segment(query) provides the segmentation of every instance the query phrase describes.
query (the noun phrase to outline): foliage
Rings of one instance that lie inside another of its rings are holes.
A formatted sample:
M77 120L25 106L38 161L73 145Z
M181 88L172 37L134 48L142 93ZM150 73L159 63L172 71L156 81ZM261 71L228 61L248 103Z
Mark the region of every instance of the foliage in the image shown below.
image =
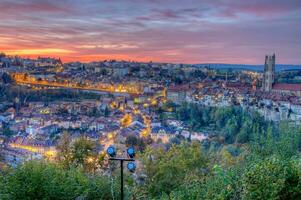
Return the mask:
M147 177L144 187L138 186L140 193L154 199L251 199L298 199L301 197L300 190L301 176L300 157L301 131L300 126L293 125L287 122L282 122L278 124L265 121L260 117L258 113L248 112L238 108L204 108L191 104L184 104L175 110L178 119L183 121L191 126L191 128L197 130L206 127L212 127L213 123L214 129L219 131L217 136L225 140L215 140L216 135L204 141L200 147L193 149L193 145L189 145L185 143L174 145L169 149L167 144L165 148L148 148L143 155L144 171ZM193 166L186 165L192 157L196 162ZM200 155L202 159L190 151L197 152L202 152ZM198 159L204 162L197 162ZM187 154L182 152L190 152Z
M13 79L8 75L10 74L5 73L4 72L0 78L0 81L1 79L4 84L13 83L14 82Z
M24 103L25 101L29 101L34 102L39 101L48 102L60 100L67 101L78 101L82 99L99 99L100 95L95 93L88 93L83 91L79 91L64 89L54 89L56 90L51 89L47 90L48 89L42 90L33 90L12 84L8 85L1 85L0 83L0 101L13 101L17 96L20 100L20 102Z
M146 142L143 138L134 136L135 135L131 135L127 136L125 143L127 147L132 146L139 151L141 151L141 152L145 150L146 146Z
M287 161L280 159L276 157L272 157L261 161L263 162L253 164L246 172L243 177L243 193L242 198L245 199L283 199L297 199L301 197L301 165L295 161Z
M57 147L58 151L58 154L57 159L61 165L65 168L72 168L70 167L82 168L86 171L91 172L95 171L99 164L102 163L99 161L104 159L102 157L97 155L95 151L95 143L84 137L77 138L73 143L70 136L68 133L64 133L61 138Z
M93 142L89 140L84 137L81 137L77 139L76 140L72 145L71 147L71 151L73 163L76 167L80 166L85 168L89 166L89 160L90 158L94 158L94 151L93 153L94 146Z
M106 105L104 112L103 113L104 117L108 117L110 115L110 111L108 107Z
M6 200L17 200L22 199L26 200L39 199L43 199L72 200L77 198L88 199L112 199L110 180L105 176L95 176L91 177L76 169L72 169L66 170L54 164L37 161L31 161L17 167L17 169L8 171L1 177L0 182L1 182L0 195L1 199ZM116 186L114 187L114 193L118 194Z
M9 137L13 135L13 131L10 130L8 126L4 125L2 126L4 126L3 129L2 134L5 136L9 138Z
M93 107L91 111L89 113L88 111L88 116L91 117L100 117L101 115L100 111L96 108L98 107Z
M70 147L71 145L71 137L68 132L64 132L61 137L59 142L57 146L58 153L57 157L58 161L62 164L63 167L67 168L71 166L72 160L72 156Z
M159 197L163 194L169 195L172 191L174 189L178 187L180 182L181 184L184 180L188 182L191 176L200 178L204 177L204 173L207 169L208 162L208 158L202 153L199 143L194 143L190 146L189 144L185 143L180 145L173 145L166 153L162 148L154 149L148 148L143 156L143 160L145 165L145 169L147 178L146 183L146 189L149 195L155 197Z
M222 138L227 144L240 143L249 143L254 134L257 134L260 129L266 130L268 125L264 120L258 113L254 112L248 112L239 107L225 107L221 108L215 107L206 107L195 104L184 103L175 109L176 119L183 121L190 126L192 130L199 131L208 128L214 127L214 133L218 133L218 136Z

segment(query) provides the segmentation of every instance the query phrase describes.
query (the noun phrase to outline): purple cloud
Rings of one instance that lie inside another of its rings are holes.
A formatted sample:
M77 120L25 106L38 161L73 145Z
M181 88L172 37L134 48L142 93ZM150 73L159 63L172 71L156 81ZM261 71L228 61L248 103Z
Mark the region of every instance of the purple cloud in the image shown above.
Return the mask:
M263 57L266 53L275 52L279 62L288 63L301 63L300 55L301 51L300 29L301 11L301 0L263 0L245 1L223 0L209 1L189 0L183 1L167 0L163 1L151 0L117 0L113 1L97 0L88 0L84 1L76 0L0 0L1 17L0 26L0 51L27 50L40 48L51 49L59 47L73 53L63 55L63 59L67 61L76 59L87 60L98 58L122 58L171 62L189 63L212 62L247 63L262 63Z

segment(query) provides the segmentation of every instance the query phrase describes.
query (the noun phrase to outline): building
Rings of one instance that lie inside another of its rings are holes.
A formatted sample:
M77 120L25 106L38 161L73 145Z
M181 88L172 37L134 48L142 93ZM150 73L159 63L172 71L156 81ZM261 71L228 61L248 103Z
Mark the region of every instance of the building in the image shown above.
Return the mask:
M275 83L273 86L273 91L278 93L291 95L300 96L301 96L301 84L295 84L279 83Z
M301 96L301 84L294 84L280 83L276 83L275 80L275 54L271 55L273 56L267 55L266 54L265 61L264 71L263 78L263 82L262 87L263 91L268 92L274 92L282 94L286 94L290 95Z
M59 59L47 57L38 57L36 61L35 62L35 66L38 67L47 67L51 66L49 67L53 66L53 67L58 65L62 65L62 63L60 59L59 57Z
M168 100L173 102L177 104L181 104L182 102L186 101L186 98L187 92L189 89L188 85L179 85L175 86L170 86L167 90L167 98Z
M269 92L271 91L275 80L275 54L271 55L266 55L265 58L265 62L263 78L263 84L262 86L264 91Z

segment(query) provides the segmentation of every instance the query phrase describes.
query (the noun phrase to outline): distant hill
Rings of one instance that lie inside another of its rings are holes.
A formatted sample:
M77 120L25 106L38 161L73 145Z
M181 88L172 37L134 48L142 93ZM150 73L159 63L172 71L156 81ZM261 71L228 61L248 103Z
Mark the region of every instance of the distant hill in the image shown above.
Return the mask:
M197 64L194 66L204 67L209 66L210 68L217 69L225 69L242 70L260 71L263 71L264 67L264 65L253 65L235 64L224 64L218 63L216 64L212 63L208 64L204 63L206 64ZM276 64L276 71L293 70L301 70L301 65L282 64Z

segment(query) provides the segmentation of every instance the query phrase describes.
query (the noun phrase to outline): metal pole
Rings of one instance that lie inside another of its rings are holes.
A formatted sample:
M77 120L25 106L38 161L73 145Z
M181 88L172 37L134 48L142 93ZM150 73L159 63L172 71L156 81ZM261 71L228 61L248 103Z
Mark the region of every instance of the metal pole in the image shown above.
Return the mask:
M120 162L120 166L121 170L120 168L121 182L121 187L120 185L121 191L121 195L120 193L121 197L121 200L125 199L124 198L124 191L123 176L123 162L125 161L129 162L127 161L136 161L132 158L116 158L112 157L114 158L109 158L109 160L121 161Z
M124 193L123 188L123 160L119 160L122 162L120 162L121 172L121 200L125 199L124 198L123 191Z

